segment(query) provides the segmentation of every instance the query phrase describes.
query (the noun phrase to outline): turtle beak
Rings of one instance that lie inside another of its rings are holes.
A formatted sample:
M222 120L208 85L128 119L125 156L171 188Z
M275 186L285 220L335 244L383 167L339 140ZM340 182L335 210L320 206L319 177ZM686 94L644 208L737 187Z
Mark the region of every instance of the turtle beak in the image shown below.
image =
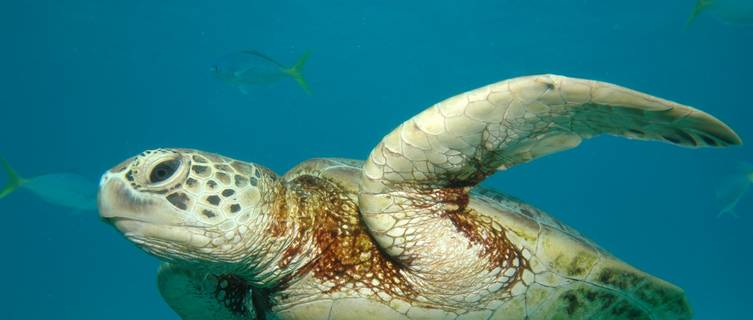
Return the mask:
M106 173L100 182L100 186L97 198L97 203L99 211L100 217L105 221L112 224L114 220L121 219L136 219L140 212L148 212L151 205L151 201L140 199L134 195L128 186L120 179L110 176L110 173Z
M134 232L133 227L136 223L143 224L168 226L169 225L186 225L185 216L179 213L165 200L164 196L147 192L141 192L133 188L126 177L128 173L113 169L102 176L97 197L97 202L100 218L107 223L113 225L122 233Z
M110 210L106 212L104 208L106 204L103 199L103 187L105 187L110 177L108 172L103 174L100 180L99 186L99 190L97 194L97 206L99 214L100 219L104 222L112 225L112 220L108 219Z

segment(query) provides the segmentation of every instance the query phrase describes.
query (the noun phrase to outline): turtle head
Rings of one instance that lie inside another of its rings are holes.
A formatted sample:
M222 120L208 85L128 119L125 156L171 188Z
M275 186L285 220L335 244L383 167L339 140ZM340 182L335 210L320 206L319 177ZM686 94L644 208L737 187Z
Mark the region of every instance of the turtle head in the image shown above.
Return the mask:
M214 154L194 150L178 149L158 149L144 152L111 169L103 175L98 196L99 215L127 238L148 252L172 263L189 262L215 262L227 264L248 258L249 246L259 240L259 229L264 225L275 198L275 186L280 184L272 171L260 166L234 160Z

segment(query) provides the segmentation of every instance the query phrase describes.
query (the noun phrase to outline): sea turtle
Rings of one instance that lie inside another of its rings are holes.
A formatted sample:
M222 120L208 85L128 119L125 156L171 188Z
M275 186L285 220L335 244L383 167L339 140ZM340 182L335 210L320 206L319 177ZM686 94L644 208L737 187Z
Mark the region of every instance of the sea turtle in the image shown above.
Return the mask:
M629 266L564 224L537 209L511 197L477 187L482 180L495 172L551 153L575 147L583 139L603 133L645 140L659 140L690 147L737 145L742 141L731 129L714 117L695 109L607 83L549 75L513 78L464 93L439 103L403 123L378 144L365 162L335 158L307 160L281 176L262 166L196 150L168 149L149 150L109 170L102 178L99 196L100 215L132 242L164 261L158 273L158 287L166 302L184 319L676 319L689 319L692 313L682 289Z

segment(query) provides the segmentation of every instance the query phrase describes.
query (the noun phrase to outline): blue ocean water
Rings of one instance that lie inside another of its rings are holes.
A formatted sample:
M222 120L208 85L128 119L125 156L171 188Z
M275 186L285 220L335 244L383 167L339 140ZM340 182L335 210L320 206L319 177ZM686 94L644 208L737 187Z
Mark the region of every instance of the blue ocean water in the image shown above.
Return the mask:
M75 172L96 181L104 171L137 152L158 147L192 147L262 164L280 173L307 158L327 156L364 159L382 136L406 119L443 98L520 74L553 73L607 81L701 108L728 123L744 140L753 139L750 76L753 72L753 27L726 25L703 14L686 31L685 23L695 1L604 1L588 0L566 1L247 1L9 1L0 2L0 58L4 68L0 83L1 111L0 152L23 177L58 172ZM490 177L484 184L523 199L569 224L627 262L685 289L698 319L753 319L753 278L749 270L753 257L753 193L738 204L739 218L716 218L715 187L738 161L753 161L753 151L748 145L724 149L687 149L661 144L599 136L573 150L549 156ZM91 211L78 214L43 202L23 189L0 201L3 288L0 292L0 319L179 319L159 297L154 280L158 261L132 245ZM254 48L290 65L306 50L313 52L304 72L314 93L308 96L292 79L253 88L246 94L212 77L208 68L223 54Z

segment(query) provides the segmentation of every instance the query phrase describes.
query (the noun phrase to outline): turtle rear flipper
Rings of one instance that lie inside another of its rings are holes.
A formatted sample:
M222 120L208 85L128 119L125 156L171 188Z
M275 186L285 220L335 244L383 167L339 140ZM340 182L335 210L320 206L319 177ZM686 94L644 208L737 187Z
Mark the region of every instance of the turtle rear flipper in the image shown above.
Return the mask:
M562 319L641 320L666 319L685 320L691 319L692 313L683 292L672 285L665 287L655 287L660 283L651 277L644 280L647 287L638 287L633 295L626 293L622 291L582 282L575 282L568 286L552 288L538 284L531 285L525 296L518 297L518 301L525 297L525 303L519 310L521 318L534 319ZM516 300L511 300L509 308L498 309L500 313L509 312Z
M622 305L614 304L604 314L609 319L637 319L630 315L642 310L646 315L645 319L674 319L683 320L692 318L692 311L684 291L678 287L670 283L652 276L636 269L616 259L603 259L594 268L587 281L592 287L591 291L596 292L600 291L609 292L622 297L626 301ZM588 293L584 297L589 298Z
M682 289L628 265L563 223L544 212L507 195L483 188L474 188L469 206L474 211L499 223L498 229L505 230L505 234L512 239L520 250L530 252L524 263L533 276L523 277L525 285L518 295L496 310L500 314L511 315L508 319L663 319L691 319L691 311Z
M256 313L253 305L251 288L229 275L222 275L218 276L200 272L193 269L184 268L163 262L158 272L158 287L162 296L171 308L184 320L204 320L208 319L225 320L237 320L256 319Z

